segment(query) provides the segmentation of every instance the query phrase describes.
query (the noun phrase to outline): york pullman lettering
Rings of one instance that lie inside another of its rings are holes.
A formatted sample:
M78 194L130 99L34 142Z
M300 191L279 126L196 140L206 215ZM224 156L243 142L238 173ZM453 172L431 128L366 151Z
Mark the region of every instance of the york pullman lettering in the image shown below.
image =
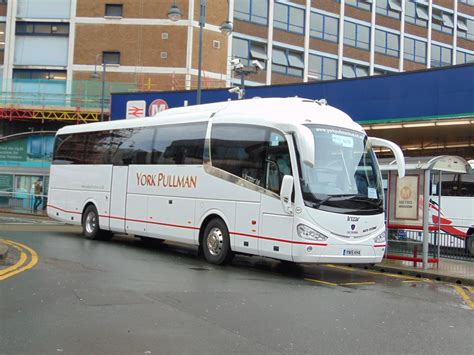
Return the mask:
M196 188L197 184L197 176L185 176L167 175L163 173L155 174L150 174L136 173L137 183L138 186L152 186L170 188Z

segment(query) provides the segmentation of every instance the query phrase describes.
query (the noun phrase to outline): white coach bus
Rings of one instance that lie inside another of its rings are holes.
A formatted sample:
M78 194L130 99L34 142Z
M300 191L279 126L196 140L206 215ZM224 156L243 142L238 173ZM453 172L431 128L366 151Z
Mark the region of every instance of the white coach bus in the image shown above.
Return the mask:
M48 215L57 220L82 226L84 235L92 239L110 238L113 232L184 243L199 246L208 262L219 264L228 263L236 252L297 262L374 263L382 261L386 245L381 175L372 147L376 145L391 148L397 158L400 175L404 175L404 159L399 147L388 141L367 137L362 128L347 115L322 101L294 98L232 101L173 109L158 113L155 117L70 126L59 129L56 138L49 187Z

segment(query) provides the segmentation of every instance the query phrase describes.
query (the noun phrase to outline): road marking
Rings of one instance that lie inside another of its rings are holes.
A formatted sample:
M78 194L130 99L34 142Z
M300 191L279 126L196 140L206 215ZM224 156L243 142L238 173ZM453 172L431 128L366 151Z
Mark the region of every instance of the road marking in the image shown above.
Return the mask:
M474 310L474 303L466 293L462 287L456 285L452 285L452 286L464 301L468 307L469 305L469 307Z
M338 286L338 284L325 281L313 279L307 278L304 279L304 280L313 282L322 284L332 286Z
M0 270L0 276L8 273L17 269L26 262L27 258L27 256L25 252L19 247L11 244L4 240L2 240L5 244L9 244L8 245L13 247L19 251L20 255L18 262L4 269Z
M374 275L384 276L401 279L428 282L432 282L431 280L421 279L422 278L413 277L405 275L401 275L390 273L381 272L359 269L343 266L329 264L325 264L325 266L338 269L351 271L353 272L357 270L358 271Z
M27 246L13 241L7 240L1 240L6 244L15 248L20 251L20 260L15 264L5 269L0 271L0 281L2 281L17 274L32 268L37 264L38 260L38 255L34 250ZM27 253L29 253L30 261L26 263L28 258Z
M373 285L377 283L375 282L369 281L371 282L358 282L342 283L338 285L344 286L361 285Z
M404 280L400 282L404 283L408 283L423 282L431 282L430 280L422 279L418 279L416 280Z
M469 292L474 294L474 287L470 286L465 286L465 287Z

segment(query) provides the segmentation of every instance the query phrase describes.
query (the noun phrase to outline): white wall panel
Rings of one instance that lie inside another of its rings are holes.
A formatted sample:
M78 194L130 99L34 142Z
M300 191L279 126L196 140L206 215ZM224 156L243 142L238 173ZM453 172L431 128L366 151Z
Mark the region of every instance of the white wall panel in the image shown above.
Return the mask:
M15 45L14 62L15 65L31 65L54 66L67 66L68 54L68 37L48 36L17 36Z

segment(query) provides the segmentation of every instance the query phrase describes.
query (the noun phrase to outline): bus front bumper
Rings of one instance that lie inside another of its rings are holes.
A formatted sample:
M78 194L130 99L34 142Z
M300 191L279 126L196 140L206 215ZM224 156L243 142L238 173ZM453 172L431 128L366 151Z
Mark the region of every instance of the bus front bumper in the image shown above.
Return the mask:
M293 246L293 261L299 263L326 263L363 264L380 263L382 260L386 249L385 245L370 246L366 245L340 245L314 246L301 244Z

